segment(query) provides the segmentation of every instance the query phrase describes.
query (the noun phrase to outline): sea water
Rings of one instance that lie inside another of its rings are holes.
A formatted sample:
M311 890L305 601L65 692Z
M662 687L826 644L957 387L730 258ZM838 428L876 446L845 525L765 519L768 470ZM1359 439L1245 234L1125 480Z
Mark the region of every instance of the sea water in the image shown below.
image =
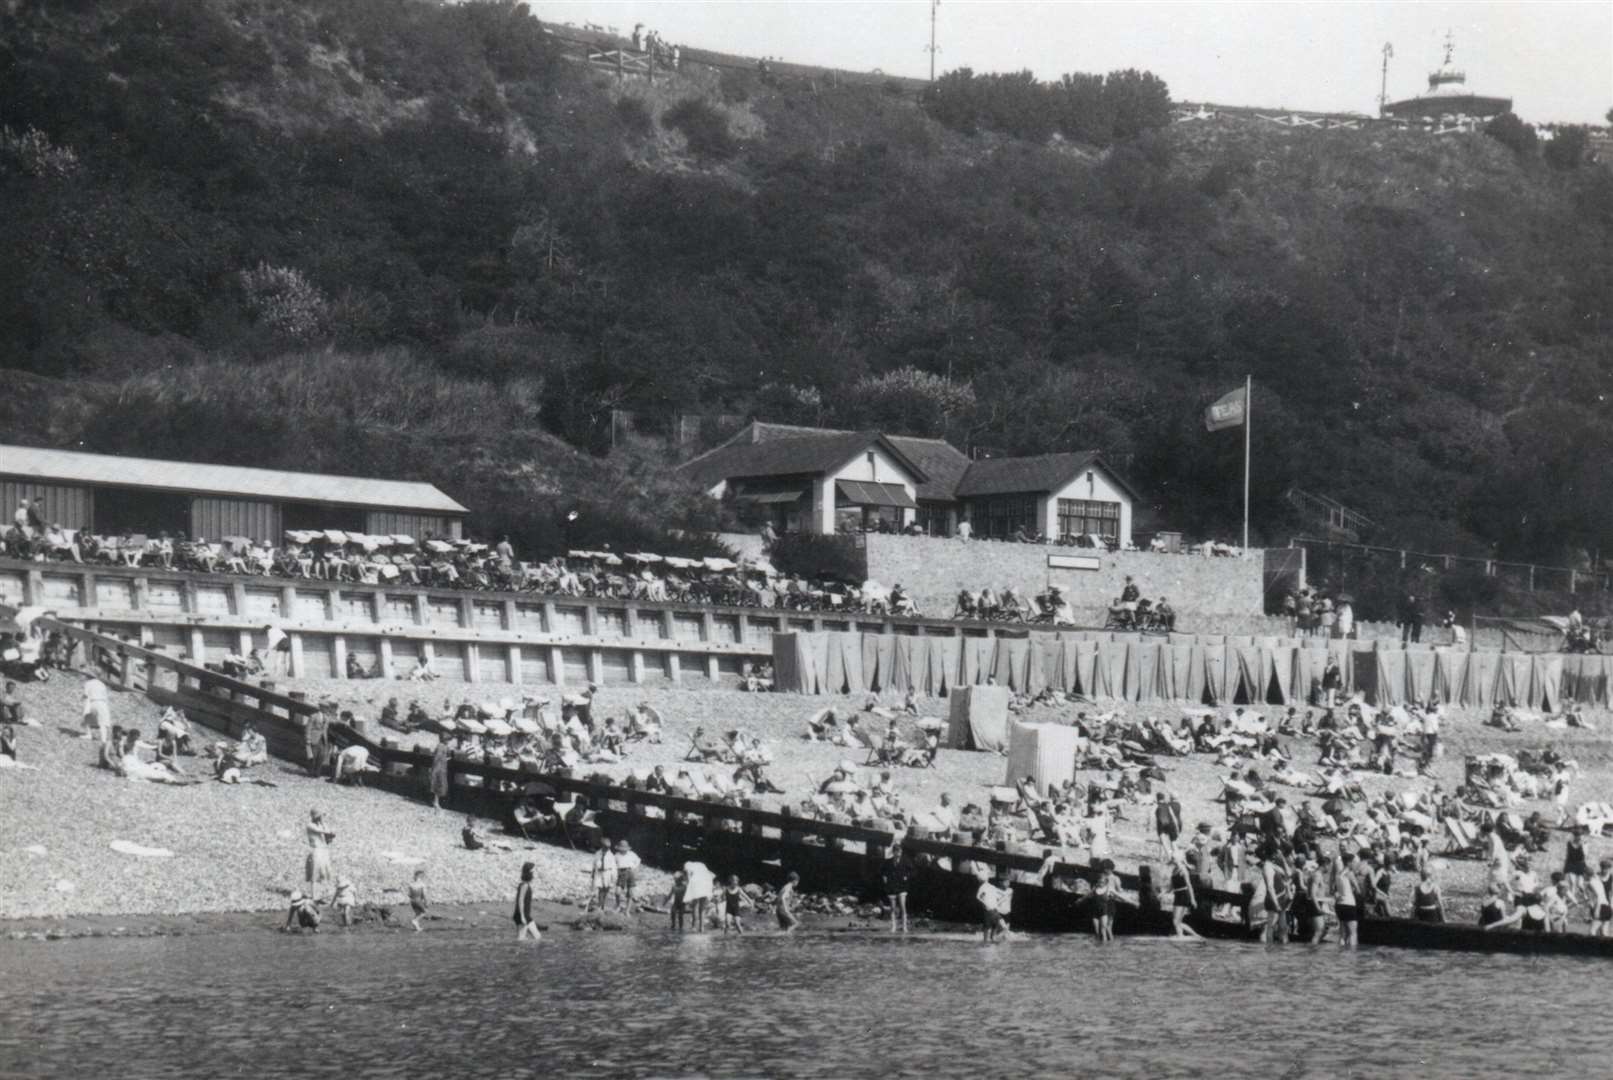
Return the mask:
M0 1075L31 1077L317 1076L442 1078L507 1076L1032 1077L1484 1077L1605 1075L1613 1053L1613 965L1598 960L1308 948L1125 939L1101 947L1088 938L1031 937L989 947L970 937L809 934L798 937L582 933L558 928L534 946L491 931L403 933L363 930L306 936L242 933L172 939L109 939L0 945Z

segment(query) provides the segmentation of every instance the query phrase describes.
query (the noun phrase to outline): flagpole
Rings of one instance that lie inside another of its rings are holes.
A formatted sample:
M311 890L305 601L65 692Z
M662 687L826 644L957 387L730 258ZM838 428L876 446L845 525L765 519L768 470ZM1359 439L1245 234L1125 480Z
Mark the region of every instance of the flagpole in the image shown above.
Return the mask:
M1243 523L1243 551L1247 557L1249 542L1250 459L1252 415L1252 374L1248 374L1246 380L1244 407L1245 453Z

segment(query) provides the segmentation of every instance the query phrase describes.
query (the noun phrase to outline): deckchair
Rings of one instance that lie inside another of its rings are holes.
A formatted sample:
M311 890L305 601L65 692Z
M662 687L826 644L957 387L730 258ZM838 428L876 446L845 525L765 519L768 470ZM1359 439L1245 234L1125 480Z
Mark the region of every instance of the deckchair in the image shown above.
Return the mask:
M1446 818L1444 823L1450 840L1444 854L1453 857L1483 859L1487 854L1485 846L1480 838L1476 827L1470 824L1454 818Z

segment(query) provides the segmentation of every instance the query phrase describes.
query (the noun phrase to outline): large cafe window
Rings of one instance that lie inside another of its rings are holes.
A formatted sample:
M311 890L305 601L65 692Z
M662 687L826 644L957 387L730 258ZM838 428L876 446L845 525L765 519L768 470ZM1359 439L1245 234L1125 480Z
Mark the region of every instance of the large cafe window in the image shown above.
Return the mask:
M1058 526L1060 539L1088 534L1093 534L1108 540L1118 540L1120 531L1121 504L1112 502L1070 499L1060 498L1058 502Z
M1027 535L1034 535L1038 530L1036 519L1037 501L1035 497L1008 496L974 500L971 504L971 525L976 536L1006 539L1022 528Z

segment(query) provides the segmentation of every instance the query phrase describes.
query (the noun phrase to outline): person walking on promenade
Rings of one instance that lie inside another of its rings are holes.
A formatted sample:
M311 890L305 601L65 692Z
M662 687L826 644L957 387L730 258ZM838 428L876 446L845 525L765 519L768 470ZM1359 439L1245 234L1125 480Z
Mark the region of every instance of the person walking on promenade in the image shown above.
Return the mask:
M520 942L528 938L534 941L541 941L541 932L532 918L531 910L532 900L532 884L536 865L530 861L523 864L520 880L516 892L513 917L517 932L516 941Z

